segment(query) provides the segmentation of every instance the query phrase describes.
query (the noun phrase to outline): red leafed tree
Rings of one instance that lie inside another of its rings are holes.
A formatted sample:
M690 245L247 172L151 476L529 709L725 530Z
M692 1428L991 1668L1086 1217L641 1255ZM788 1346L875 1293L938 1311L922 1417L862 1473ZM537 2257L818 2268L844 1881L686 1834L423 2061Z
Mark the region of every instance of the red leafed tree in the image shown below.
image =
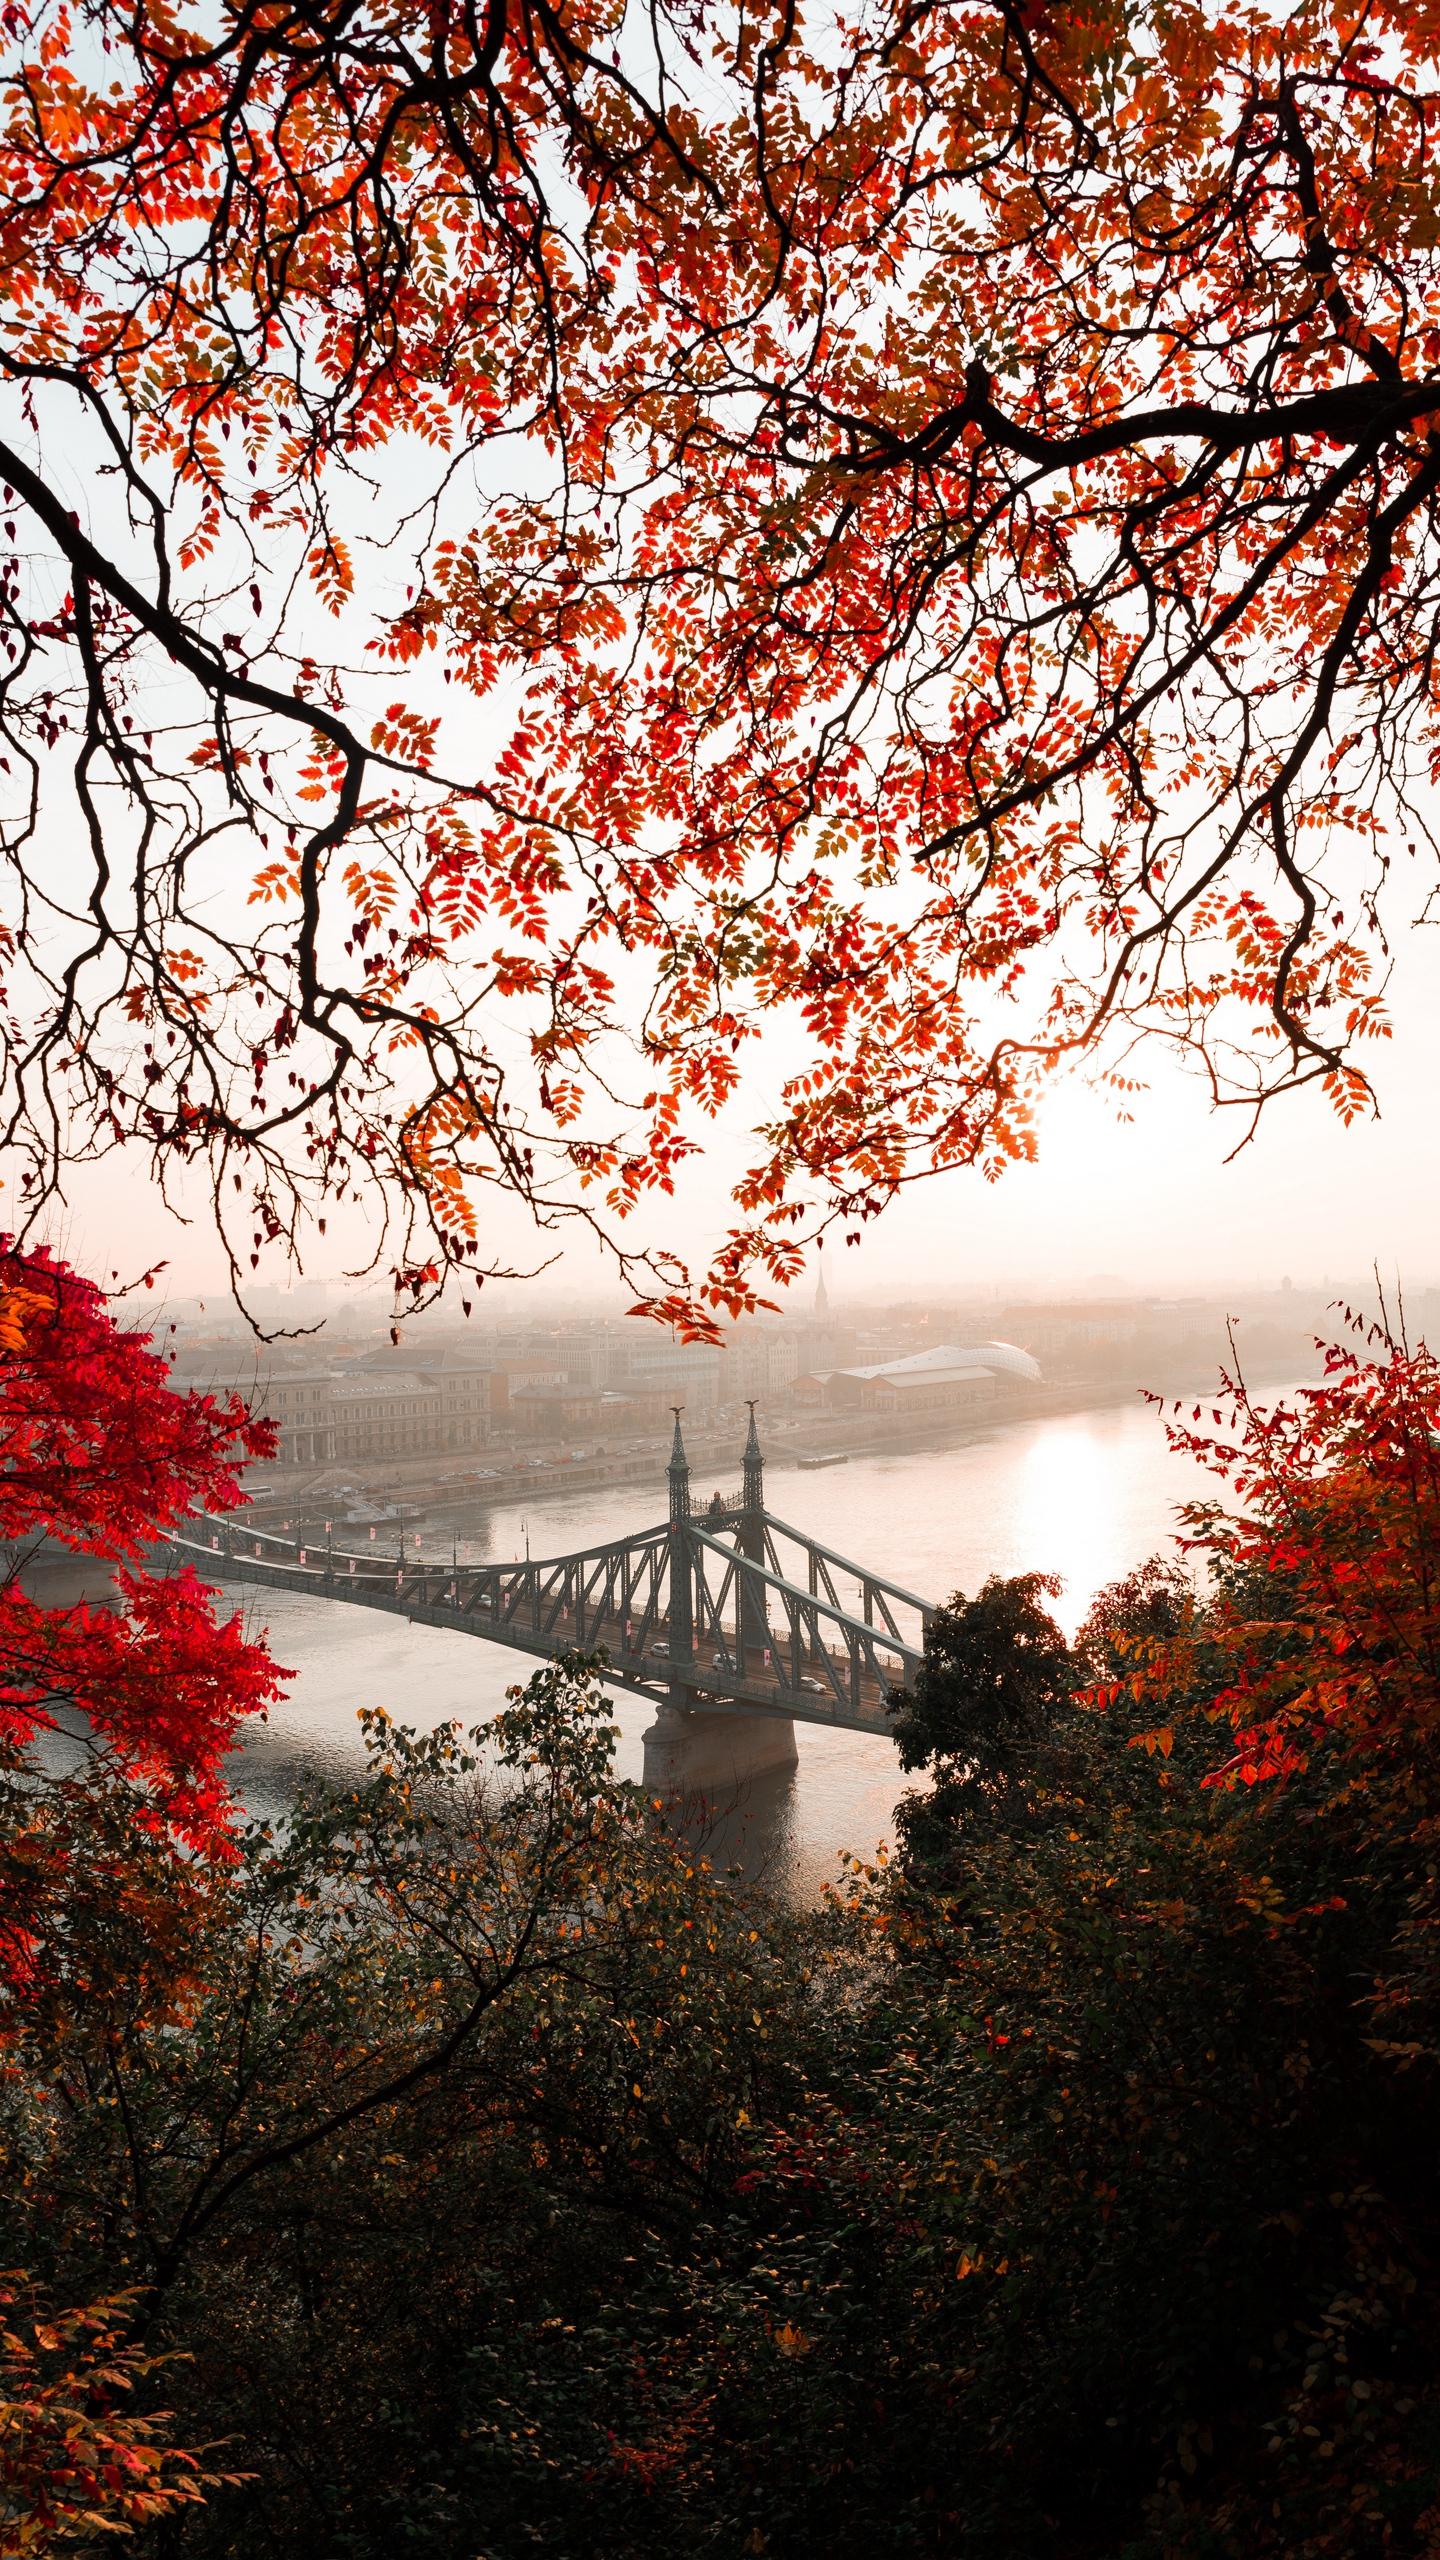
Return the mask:
M273 1448L273 1426L253 1419L239 1399L177 1394L147 1339L118 1329L98 1289L43 1251L20 1253L6 1241L0 1256L0 1528L9 1571L0 1598L0 1740L11 1763L42 1732L84 1717L94 1746L115 1773L143 1794L150 1820L192 1842L222 1843L229 1805L221 1764L243 1716L264 1710L277 1694L280 1676L263 1647L246 1641L237 1619L217 1623L205 1585L150 1553L189 1511L231 1509L241 1498L235 1468ZM116 1562L117 1606L45 1607L20 1588L17 1572L44 1537Z
M1191 1506L1186 1516L1191 1540L1220 1567L1215 1592L1179 1635L1139 1646L1136 1677L1141 1692L1176 1705L1202 1697L1206 1715L1232 1728L1233 1740L1210 1783L1252 1786L1297 1777L1322 1755L1332 1783L1342 1788L1397 1785L1421 1807L1434 1799L1432 1768L1440 1715L1440 1366L1431 1354L1377 1334L1361 1349L1331 1346L1325 1383L1267 1409L1232 1385L1231 1437L1200 1428L1202 1411L1169 1429L1172 1444L1211 1467L1233 1486L1240 1507ZM1147 1740L1169 1749L1169 1733L1162 1727Z
M169 2444L165 2413L130 2415L126 2402L168 2359L147 2355L125 2336L139 2305L136 2291L77 2309L51 2309L22 2277L9 2270L0 2279L0 2482L4 2503L0 2545L2 2560L50 2560L51 2554L104 2533L128 2535L201 2501L207 2488L238 2485L245 2475L208 2472L195 2455Z
M851 1235L908 1180L953 1164L995 1173L1031 1148L1033 1100L1060 1060L1091 1057L1126 1084L1133 1038L1174 1040L1238 1117L1307 1082L1353 1116L1384 1021L1384 893L1398 870L1407 921L1433 891L1427 791L1440 759L1440 25L1431 6L1308 0L1289 10L853 0L809 26L791 7L655 6L640 30L602 0L471 12L446 0L209 15L180 0L11 0L0 120L4 533L0 570L0 829L12 880L3 1108L39 1214L68 1152L126 1144L210 1189L236 1281L361 1201L398 1218L393 1265L417 1292L487 1264L487 1190L597 1226L663 1314L694 1324L793 1273L803 1238L834 1219ZM770 1025L788 1016L801 1046L706 1275L626 1250L627 1218L668 1189Z

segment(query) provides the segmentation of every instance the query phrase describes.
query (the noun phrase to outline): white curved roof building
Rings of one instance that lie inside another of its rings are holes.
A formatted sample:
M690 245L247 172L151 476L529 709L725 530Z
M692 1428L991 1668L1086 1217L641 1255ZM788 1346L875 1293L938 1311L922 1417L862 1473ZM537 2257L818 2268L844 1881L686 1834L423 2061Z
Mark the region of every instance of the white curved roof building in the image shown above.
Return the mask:
M918 1380L930 1375L936 1378L978 1368L997 1374L1008 1374L1034 1382L1043 1382L1041 1368L1029 1353L1015 1345L996 1340L970 1344L945 1344L919 1353L848 1371L844 1374L863 1380L877 1379Z
M1043 1382L1043 1374L1037 1362L1029 1352L1015 1345L999 1340L990 1340L979 1344L962 1347L961 1356L997 1372L1004 1372L1035 1382Z

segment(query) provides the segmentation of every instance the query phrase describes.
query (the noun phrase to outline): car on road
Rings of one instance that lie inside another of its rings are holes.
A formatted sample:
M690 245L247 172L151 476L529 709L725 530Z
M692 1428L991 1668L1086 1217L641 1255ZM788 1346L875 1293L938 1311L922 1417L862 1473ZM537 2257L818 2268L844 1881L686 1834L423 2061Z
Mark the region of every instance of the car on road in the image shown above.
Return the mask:
M814 1694L830 1695L828 1683L809 1675L802 1675L798 1683L799 1688L803 1691Z
M650 1646L649 1651L652 1658L668 1659L670 1652L669 1644L665 1642L655 1642Z

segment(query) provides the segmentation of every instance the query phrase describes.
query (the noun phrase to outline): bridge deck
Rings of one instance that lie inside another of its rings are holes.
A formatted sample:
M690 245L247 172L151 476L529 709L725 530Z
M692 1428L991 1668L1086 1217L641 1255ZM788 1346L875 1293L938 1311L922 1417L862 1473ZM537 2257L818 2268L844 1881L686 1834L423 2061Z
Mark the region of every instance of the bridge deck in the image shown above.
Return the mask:
M762 1460L752 1410L741 1495L715 1498L701 1514L692 1501L678 1413L668 1476L669 1520L594 1548L544 1560L451 1567L409 1559L403 1544L392 1563L379 1552L318 1551L229 1519L199 1521L194 1536L172 1539L173 1550L211 1577L319 1596L458 1631L542 1659L573 1650L606 1654L609 1679L656 1704L762 1715L888 1736L887 1698L919 1670L931 1608L918 1596L779 1521L765 1509ZM842 1604L839 1586L850 1579L858 1585L859 1615ZM797 1549L805 1582L793 1579L781 1556L784 1547Z
M551 1658L574 1647L608 1654L610 1680L658 1705L673 1703L676 1686L706 1710L764 1714L889 1737L886 1692L912 1675L917 1650L737 1556L709 1535L691 1533L695 1546L711 1550L736 1581L728 1623L711 1617L684 1655L669 1653L671 1619L665 1600L664 1530L650 1531L606 1549L510 1566L446 1566L384 1560L379 1555L280 1548L274 1534L241 1531L233 1519L206 1538L171 1538L170 1547L207 1578L325 1598L464 1633L533 1657ZM743 1671L734 1614L742 1578L788 1610L789 1627L779 1634L751 1616ZM587 1588L614 1586L621 1558L636 1598L627 1606L586 1605ZM877 1583L908 1606L913 1596Z

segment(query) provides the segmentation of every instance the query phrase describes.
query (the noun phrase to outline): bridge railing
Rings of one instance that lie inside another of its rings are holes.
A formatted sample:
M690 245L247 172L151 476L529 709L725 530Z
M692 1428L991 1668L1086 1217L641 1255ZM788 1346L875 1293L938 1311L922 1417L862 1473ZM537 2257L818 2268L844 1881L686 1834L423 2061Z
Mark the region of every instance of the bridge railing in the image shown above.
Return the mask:
M778 1698L826 1696L855 1710L869 1704L879 1711L890 1688L908 1682L919 1668L922 1650L895 1632L844 1609L836 1598L801 1588L779 1572L740 1553L706 1532L691 1529L689 1544L698 1552L695 1577L695 1622L697 1647L713 1636L733 1670L754 1677L750 1656L758 1642Z
M194 1562L266 1583L413 1613L537 1654L605 1648L620 1682L653 1697L684 1688L700 1703L729 1704L884 1731L887 1693L911 1681L920 1664L931 1605L765 1513L757 1520L735 1505L721 1520L696 1508L677 1533L669 1522L557 1558L449 1564L387 1552L379 1540L360 1550L306 1544L229 1520L199 1520L194 1536L171 1541ZM781 1570L780 1541L801 1551L805 1584ZM737 1533L763 1526L764 1560L742 1550ZM847 1608L836 1585L842 1576L856 1581L859 1606ZM677 1556L683 1556L683 1608L672 1607Z

